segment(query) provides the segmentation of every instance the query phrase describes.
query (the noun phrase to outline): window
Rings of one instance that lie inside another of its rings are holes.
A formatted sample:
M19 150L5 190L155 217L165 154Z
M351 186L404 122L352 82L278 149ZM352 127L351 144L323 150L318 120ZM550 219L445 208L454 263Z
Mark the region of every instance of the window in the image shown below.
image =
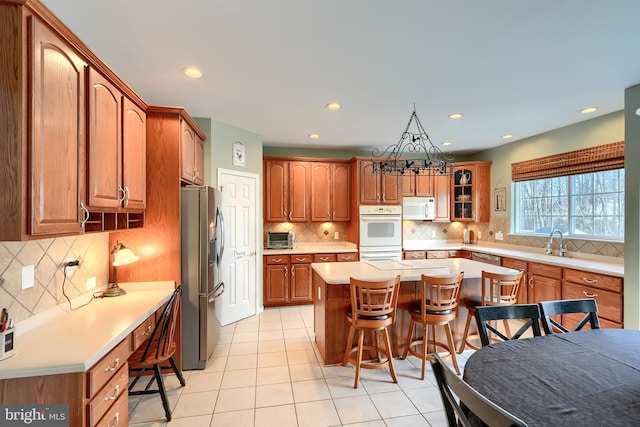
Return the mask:
M514 198L514 232L521 234L539 234L548 235L554 228L558 228L566 235L577 237L589 237L623 241L624 233L624 168L564 176L560 176L515 182L513 190Z

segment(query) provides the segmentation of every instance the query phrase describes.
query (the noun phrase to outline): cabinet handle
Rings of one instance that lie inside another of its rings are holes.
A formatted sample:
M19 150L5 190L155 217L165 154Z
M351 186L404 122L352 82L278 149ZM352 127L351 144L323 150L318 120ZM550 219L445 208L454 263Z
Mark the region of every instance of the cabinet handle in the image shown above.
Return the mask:
M106 426L109 427L116 427L119 423L119 412L117 412L114 417L114 423L112 424L110 423Z
M88 210L85 206L83 202L81 202L80 205L80 209L84 212L84 216L81 222L81 227L84 227L87 221L89 220L90 214Z
M351 256L343 256L342 259L346 261L351 260Z
M193 170L194 174L194 178L198 178L199 174L198 168L194 167Z
M591 294L586 291L583 291L583 295L584 293L585 297L590 298L597 298L598 296L598 294Z
M294 276L295 274L295 266L292 266L291 269L291 276Z
M125 194L124 205L126 207L128 206L129 202L130 194L128 186L127 185L124 189Z
M292 213L291 211L290 211L288 216L289 220L290 221L291 221Z
M152 330L152 326L150 323L145 330L140 334L143 336L147 336L151 334Z
M122 195L122 196L118 198L118 203L121 204L125 200L126 196L126 190L120 185L118 185L118 193L119 191Z
M286 220L287 218L287 211L285 210L283 210L283 219Z
M528 281L530 288L533 288L534 286L534 278L532 277L530 277Z
M116 400L119 394L120 390L120 386L121 385L117 384L114 389L113 393L110 395L104 398L105 401L109 401Z
M320 260L324 262L328 261L330 259L327 257L320 257Z
M278 263L282 261L282 259L280 258L278 259L274 259L271 261Z
M299 262L304 262L307 260L304 258L296 258L296 261Z
M285 274L283 275L287 276L288 274L288 267L285 266L284 269Z
M119 366L119 364L120 358L115 358L114 363L110 366L106 367L104 370L105 372L116 371Z
M596 283L599 281L596 279L590 279L586 277L584 277L582 278L585 283L592 284Z
M335 220L336 216L335 210L333 213L333 220Z

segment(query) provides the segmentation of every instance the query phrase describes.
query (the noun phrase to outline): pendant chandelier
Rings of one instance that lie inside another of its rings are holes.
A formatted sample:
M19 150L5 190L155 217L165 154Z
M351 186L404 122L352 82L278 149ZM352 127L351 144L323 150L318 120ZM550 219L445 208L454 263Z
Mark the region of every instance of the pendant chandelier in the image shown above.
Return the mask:
M373 173L385 175L405 175L410 174L433 175L453 175L454 160L451 154L442 152L438 147L434 146L421 124L414 107L414 110L406 127L399 140L395 145L391 145L381 152L377 147L372 150ZM416 130L410 129L413 121L414 122Z

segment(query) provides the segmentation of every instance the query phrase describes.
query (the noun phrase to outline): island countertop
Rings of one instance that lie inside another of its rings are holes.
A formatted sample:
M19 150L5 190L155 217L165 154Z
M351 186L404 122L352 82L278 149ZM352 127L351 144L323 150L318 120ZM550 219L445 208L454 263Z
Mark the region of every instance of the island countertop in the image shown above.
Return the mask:
M312 268L322 279L326 284L333 285L345 284L349 283L351 277L363 280L375 281L388 279L400 274L402 281L419 281L422 274L437 276L445 276L456 275L464 271L464 278L480 278L483 270L490 270L495 273L508 274L514 274L516 270L461 258L448 258L444 259L411 260L393 261L347 262L319 263L311 263Z

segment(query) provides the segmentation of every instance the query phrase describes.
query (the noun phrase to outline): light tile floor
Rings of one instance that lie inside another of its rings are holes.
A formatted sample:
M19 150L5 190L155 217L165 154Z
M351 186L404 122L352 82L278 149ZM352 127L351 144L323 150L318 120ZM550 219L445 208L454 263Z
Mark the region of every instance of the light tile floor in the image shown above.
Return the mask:
M442 427L446 426L442 403L433 375L428 364L424 382L420 378L420 359L410 356L406 360L394 359L398 383L393 383L387 370L361 370L361 382L357 390L353 388L355 372L353 366L324 366L314 343L313 326L313 306L296 306L267 309L262 313L223 328L221 338L205 370L197 371L185 371L186 387L180 387L175 375L166 375L165 380L173 413L173 422L166 423L159 395L129 397L129 422L131 426L144 427L178 426L201 427L247 426L264 427L381 426ZM461 370L472 351L466 351L457 357Z

